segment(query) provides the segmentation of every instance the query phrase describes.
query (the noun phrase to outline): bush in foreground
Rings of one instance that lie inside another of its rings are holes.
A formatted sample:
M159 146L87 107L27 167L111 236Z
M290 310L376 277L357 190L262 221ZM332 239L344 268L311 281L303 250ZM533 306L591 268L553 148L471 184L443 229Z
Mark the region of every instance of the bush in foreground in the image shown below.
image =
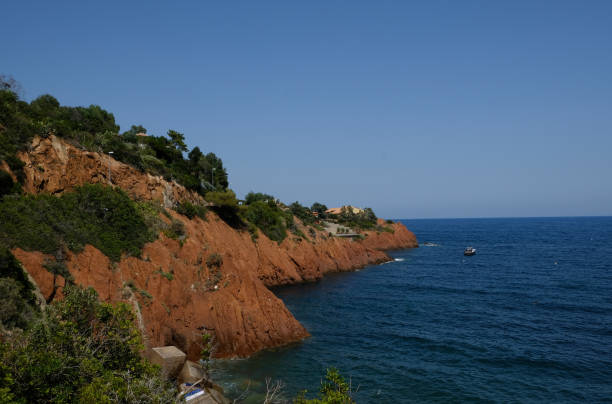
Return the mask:
M4 335L0 344L0 402L30 403L39 402L68 403L79 402L90 403L133 402L173 403L177 391L161 379L159 369L141 358L140 353L143 348L140 332L135 326L134 315L128 304L120 303L115 305L99 302L97 294L93 289L67 285L64 291L65 299L47 306L38 320L28 330L21 332L17 331Z
M346 381L336 368L327 368L325 378L321 383L318 398L309 399L305 398L307 391L305 390L299 393L297 397L293 401L294 404L351 404L355 403L352 397L352 388L350 383Z

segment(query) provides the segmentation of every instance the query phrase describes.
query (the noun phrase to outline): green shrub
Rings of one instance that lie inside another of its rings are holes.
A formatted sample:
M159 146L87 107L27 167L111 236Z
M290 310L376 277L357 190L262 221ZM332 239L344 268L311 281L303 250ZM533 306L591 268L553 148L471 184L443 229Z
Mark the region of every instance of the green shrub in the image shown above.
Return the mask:
M318 202L314 202L310 209L313 212L317 212L320 219L324 219L327 218L326 210L328 210L327 206Z
M232 227L236 229L242 229L246 226L240 215L240 206L238 205L238 201L235 194L232 190L228 190L224 191L216 191L210 192L205 195L205 199L214 205L211 208L219 217Z
M256 193L252 191L245 196L245 205L249 205L255 202L261 201L266 203L270 202L275 203L275 198L271 195L263 193L258 192Z
M370 208L365 208L363 212L359 213L353 213L351 209L343 208L341 213L339 215L335 215L338 223L348 227L360 229L370 229L374 228L377 224L377 218L372 209Z
M126 403L154 403L158 404L171 403L176 403L175 397L177 393L170 383L165 381L154 371L148 374L136 378L130 370L114 372L106 372L92 380L92 382L86 385L80 390L78 398L78 403L111 403L115 402Z
M202 334L201 342L202 348L200 354L201 361L203 362L203 368L205 371L205 375L208 377L210 366L211 357L213 352L214 338L210 333L206 332Z
M34 317L38 310L38 307L26 298L24 298L24 286L14 279L6 277L0 277L0 328L11 329L15 327L21 328L25 328Z
M247 229L251 236L252 241L255 243L259 236L257 225L256 227L253 223L247 222Z
M186 232L184 224L182 221L173 218L170 224L163 232L167 237L177 240L183 240L186 236Z
M308 225L313 225L316 219L313 214L313 213L310 209L302 205L297 201L288 206L292 214L302 221L303 224Z
M143 289L139 289L138 291L141 295L142 296L149 301L153 299L153 296L147 291Z
M307 390L301 391L293 401L294 404L351 404L355 403L352 397L351 383L347 382L337 369L333 368L328 368L326 371L325 379L321 381L321 385L319 391L319 398L308 399L305 397Z
M18 247L31 251L40 251L46 253L54 253L64 246L75 252L81 251L86 244L90 244L97 248L114 261L119 260L123 252L138 257L144 244L154 239L155 235L147 226L141 210L123 191L100 185L85 185L59 197L44 195L5 196L0 202L0 244L10 248Z
M176 207L176 211L180 214L184 215L190 219L192 219L197 216L206 221L207 208L203 206L199 205L195 205L187 201L179 203Z
M0 170L0 199L5 195L13 194L17 193L21 193L21 188L19 184L14 182L10 174L3 170Z
M161 268L157 271L155 271L165 278L170 281L172 281L174 278L174 276L172 272L164 272Z
M164 221L160 216L162 214L172 221L172 217L166 209L165 210L160 202L145 201L136 203L135 207L138 214L143 220L153 238L168 228L169 224Z
M297 236L302 239L306 239L307 240L308 238L297 226L293 221L286 220L287 225L287 229L293 234Z
M178 392L160 377L159 368L151 365L140 356L144 347L140 333L135 325L135 317L130 307L122 302L115 305L99 302L95 290L68 285L64 290L65 298L49 305L37 322L23 333L7 334L0 341L0 399L12 396L12 400L21 403L55 402L59 403L78 402L141 402L172 403Z
M29 280L29 279L18 260L13 255L6 247L0 247L0 277L5 278L10 278L17 282L20 286L20 296L28 305L36 305L36 299L34 293L35 287Z
M378 232L382 232L395 233L395 231L393 227L388 226L384 226L376 225L374 229Z
M217 208L225 208L237 211L238 209L238 202L235 193L231 190L227 190L225 191L216 191L210 192L205 195L205 199L213 204Z
M64 262L52 261L48 260L43 263L43 267L49 272L54 275L58 275L69 281L73 281L73 277L66 266Z
M279 242L283 240L287 236L285 224L288 216L274 204L267 203L262 201L256 201L248 205L245 215L244 214L245 219L257 226L266 236L272 240Z
M206 263L207 267L212 268L214 267L217 268L221 267L223 263L223 259L221 255L217 253L213 253L208 256Z

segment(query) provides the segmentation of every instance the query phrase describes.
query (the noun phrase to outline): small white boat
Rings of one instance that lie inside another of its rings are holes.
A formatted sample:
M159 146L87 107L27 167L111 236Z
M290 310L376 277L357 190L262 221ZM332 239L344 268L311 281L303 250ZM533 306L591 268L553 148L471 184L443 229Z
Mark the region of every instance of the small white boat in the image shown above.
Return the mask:
M476 251L476 249L472 247L467 247L464 251L464 255L466 256L470 256L475 255Z

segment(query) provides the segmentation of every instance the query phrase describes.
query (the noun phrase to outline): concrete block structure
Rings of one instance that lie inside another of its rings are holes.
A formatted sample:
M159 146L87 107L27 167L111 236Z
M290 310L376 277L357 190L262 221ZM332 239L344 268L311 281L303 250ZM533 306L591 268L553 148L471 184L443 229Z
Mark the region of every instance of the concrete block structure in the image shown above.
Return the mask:
M166 346L162 347L151 348L150 360L161 367L163 376L168 379L172 379L176 378L183 367L186 360L186 354L174 346Z
M195 383L200 380L205 376L204 370L200 364L187 360L184 364L178 376L179 382L184 383Z

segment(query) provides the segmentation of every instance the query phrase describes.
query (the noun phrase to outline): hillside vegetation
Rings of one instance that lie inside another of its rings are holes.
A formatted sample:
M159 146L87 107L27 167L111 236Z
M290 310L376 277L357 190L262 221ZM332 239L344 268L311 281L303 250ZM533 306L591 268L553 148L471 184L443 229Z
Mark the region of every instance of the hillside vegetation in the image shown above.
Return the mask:
M17 156L17 152L26 150L34 136L57 136L85 150L108 153L112 151L115 158L140 170L172 180L202 195L213 204L213 210L232 227L249 231L256 240L259 230L274 241L281 242L291 233L301 238L306 238L294 221L295 216L305 225L322 229L318 219L331 219L345 226L357 229L373 229L376 225L376 217L371 209L366 209L364 214L343 213L334 217L327 217L324 204L316 203L309 209L296 201L287 207L271 195L252 192L247 195L243 204L239 203L234 192L228 189L228 175L221 159L213 153L204 154L197 146L189 151L183 134L169 129L166 136L146 135L147 130L139 125L133 125L129 130L121 132L113 114L96 105L85 107L62 106L52 95L42 95L28 103L17 95L15 82L0 75L0 161L5 161L18 181L14 182L7 172L0 170L0 195L21 195L20 182L24 180L23 163ZM143 244L156 235L144 230L142 220L125 196L110 193L92 188L84 188L57 201L49 197L11 197L0 205L0 215L5 222L0 229L0 238L10 245L47 252L56 251L62 243L72 250L81 248L85 239L116 261L121 253L136 254ZM192 218L196 216L206 219L205 207L183 203L176 206L178 212ZM94 203L105 212L94 212L84 199L107 198ZM74 211L87 208L83 214ZM180 236L170 230L169 235ZM85 227L84 220L92 224Z
M189 152L183 134L173 130L167 131L167 136L141 136L148 131L142 126L133 126L122 134L113 114L96 105L85 107L62 106L57 99L50 95L42 95L29 103L22 100L11 88L10 83L0 77L0 161L5 160L19 180L23 180L23 164L17 157L17 152L25 150L35 135L44 136L55 135L87 150L107 153L112 151L115 158L143 171L156 175L161 175L203 195L208 191L226 189L228 185L228 176L221 159L213 153L204 154L197 146ZM0 188L3 180L0 176Z
M119 260L122 253L138 256L144 244L154 240L157 235L152 228L146 225L153 219L144 216L157 216L157 212L148 213L145 204L133 202L122 190L96 184L86 184L58 197L43 194L39 195L6 196L0 200L0 244L11 248L18 247L31 251L39 251L49 254L55 254L63 248L78 252L87 244L91 244L113 260Z
M149 363L140 356L144 348L141 335L135 325L135 317L130 307L124 303L112 304L99 302L96 291L75 286L67 286L64 290L65 299L54 302L43 310L39 310L18 328L12 328L13 324L2 322L0 326L0 403L173 403L177 393L177 389L161 378L159 368ZM1 296L0 302L11 304L5 296ZM0 291L6 278L0 278ZM0 313L4 313L7 307L3 304ZM16 303L24 303L16 298Z
M370 208L358 214L348 211L333 216L326 213L327 207L317 202L308 207L296 202L286 206L273 195L250 191L242 202L228 186L227 172L217 155L186 147L184 134L169 129L166 136L145 135L146 129L140 125L121 132L112 114L98 106L80 107L62 106L52 95L43 95L28 103L19 98L13 87L0 76L0 164L7 163L9 170L0 169L0 402L105 402L174 402L177 391L160 379L159 370L141 359L142 338L134 323L135 316L130 305L101 303L95 291L79 287L68 269L79 263L68 258L90 244L111 260L111 268L90 266L91 271L105 282L111 278L110 273L122 275L132 270L121 266L121 259L127 256L139 257L144 246L163 234L180 242L172 244L172 266L162 267L148 256L138 263L162 280L165 289L170 282L181 293L169 294L159 303L171 316L167 303L201 280L204 286L196 297L217 293L216 302L224 302L239 310L256 302L260 317L236 320L235 329L269 330L268 315L282 316L284 323L274 325L277 335L252 347L253 340L226 339L225 346L237 351L236 340L252 351L301 338L308 333L279 302L266 298L264 281L252 276L252 263L272 261L264 257L280 255L288 265L296 265L293 273L271 265L260 270L267 282L295 282L294 274L303 268L290 254L290 249L264 243L251 251L246 265L232 265L232 254L215 250L228 247L219 234L207 234L216 224L197 222L210 219L212 212L235 229L249 233L254 241L262 234L279 244L288 238L295 243L326 238L332 234L324 231L328 220L358 229L378 230L376 217ZM160 207L160 203L134 200L121 188L100 184L89 184L62 189L58 195L25 193L22 188L28 172L28 189L32 189L30 172L42 167L26 166L18 157L20 152L27 152L35 136L47 137L56 136L84 150L107 153L112 151L115 158L144 172L162 176L202 195L210 207L179 200L172 208L184 219ZM357 265L380 261L385 255L349 240L327 242L310 248L313 260L325 257L324 265L312 265L315 270L298 274L304 280L319 279L326 271L353 268ZM352 402L347 384L336 371L330 371L321 387L319 398L307 399L305 393L295 398L296 403ZM41 271L47 283L44 296L34 286L15 257L25 253L16 249L46 253L37 263L54 276ZM152 298L133 273L130 277L122 278L112 288L122 290L121 298L129 302L137 291L144 297ZM216 241L215 248L191 263L180 253L196 247L208 250L208 241ZM202 316L201 306L208 308L207 302L184 311L186 318ZM214 273L212 288L199 276L208 269ZM139 312L157 321L146 302ZM254 299L241 300L234 294L236 276L240 283L236 292ZM181 339L197 333L196 329L176 332ZM342 261L329 252L347 251ZM200 238L198 243L186 242L188 227L189 237ZM84 268L77 268L72 273L78 280L80 272ZM244 237L238 237L239 242L251 243ZM233 237L233 230L220 226ZM217 325L225 328L225 317ZM151 325L165 324L165 319Z

